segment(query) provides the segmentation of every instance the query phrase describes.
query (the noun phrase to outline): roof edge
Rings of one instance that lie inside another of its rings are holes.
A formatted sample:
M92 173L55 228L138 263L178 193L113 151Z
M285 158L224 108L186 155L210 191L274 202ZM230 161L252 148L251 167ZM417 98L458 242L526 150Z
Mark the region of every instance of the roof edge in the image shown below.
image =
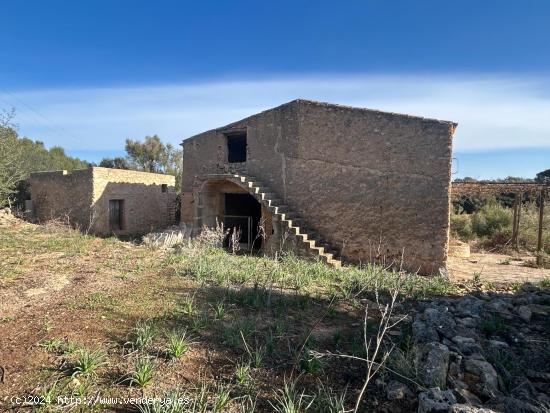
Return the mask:
M259 112L241 119L222 126L210 129L191 136L182 140L182 145L184 141L190 140L211 132L222 131L226 129L230 129L234 125L268 112L276 110L293 105L308 105L329 108L362 112L369 113L394 116L421 121L448 125L451 129L451 135L453 135L458 125L458 123L451 121L406 114L395 112L353 106L313 100L301 98L298 98L279 105Z

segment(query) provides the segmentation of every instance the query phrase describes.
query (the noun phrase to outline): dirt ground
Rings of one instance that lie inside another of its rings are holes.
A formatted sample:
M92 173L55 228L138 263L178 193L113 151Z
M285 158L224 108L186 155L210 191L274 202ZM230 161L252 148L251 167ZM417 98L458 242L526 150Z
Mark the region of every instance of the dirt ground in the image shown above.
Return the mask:
M524 254L511 256L510 255L491 253L471 253L470 257L466 258L456 257L449 257L448 268L452 280L457 282L470 281L477 278L484 282L503 284L510 284L539 281L550 277L550 269L538 268L532 267L525 265L534 261L534 257Z
M143 395L155 395L179 385L199 394L206 384L209 403L216 403L225 389L231 393L231 401L223 411L240 411L243 403L257 399L256 411L269 411L286 378L294 374L312 395L321 381L329 384L334 391L345 392L348 403L356 398L364 377L364 366L355 361L333 360L322 362L302 358L306 347L314 350L361 354L364 298L353 296L332 302L303 290L266 290L256 285L235 287L213 286L176 272L165 252L114 239L101 239L82 235L68 229L31 225L19 220L0 225L0 411L12 408L11 396L57 394L84 394L118 398ZM550 272L519 266L518 262L496 254L474 255L470 259L451 259L451 271L456 280L468 280L479 272L483 280L513 282L550 276ZM154 380L145 388L130 386L124 380L133 370L138 352L128 350L127 344L132 341L134 328L146 319L158 332L154 342L144 355L154 361ZM82 348L102 350L106 358L93 375L74 377L75 357ZM166 358L166 331L185 328L193 337L193 343L181 359ZM408 411L378 397L375 388L366 400L365 411ZM126 406L106 411L136 411ZM244 379L236 373L244 366L247 370ZM396 332L400 338L405 332Z

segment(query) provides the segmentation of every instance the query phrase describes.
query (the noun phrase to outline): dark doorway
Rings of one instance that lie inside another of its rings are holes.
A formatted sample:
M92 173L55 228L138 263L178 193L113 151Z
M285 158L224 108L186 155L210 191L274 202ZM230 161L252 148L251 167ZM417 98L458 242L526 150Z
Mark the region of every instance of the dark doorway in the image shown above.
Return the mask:
M248 194L232 193L225 193L225 205L224 226L232 233L236 227L239 229L241 234L239 242L242 244L247 244L248 248L260 248L262 239L258 237L259 233L259 226L261 218L261 205L254 197Z
M110 229L114 231L124 229L124 200L109 200L109 221Z
M246 162L247 137L246 132L232 134L227 136L228 158L228 163L239 163Z

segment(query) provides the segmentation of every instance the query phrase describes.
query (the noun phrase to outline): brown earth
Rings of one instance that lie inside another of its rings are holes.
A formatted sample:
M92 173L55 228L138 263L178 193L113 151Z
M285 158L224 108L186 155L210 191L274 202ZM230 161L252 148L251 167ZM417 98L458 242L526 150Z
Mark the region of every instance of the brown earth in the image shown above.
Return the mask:
M172 265L168 253L132 243L86 236L59 225L38 226L11 219L0 227L0 379L0 410L21 408L13 403L10 397L42 394L53 389L58 396L82 392L88 396L121 397L161 394L168 389L181 389L196 395L201 386L206 386L209 404L216 402L220 388L229 389L232 400L224 411L238 411L240 404L257 398L257 411L273 411L271 404L286 378L300 376L300 384L312 395L321 381L339 394L345 391L348 404L353 403L364 379L364 365L354 360L331 360L318 365L303 358L304 342L316 349L349 354L361 354L364 299L357 296L331 301L299 289L270 289L267 306L262 300L262 286L215 286L185 276L180 267ZM451 266L457 279L470 277L480 267L483 280L490 269L503 279L520 281L509 274L521 269L521 277L539 273L532 269L500 264L496 256L487 261L482 256L476 263L453 260ZM74 348L100 349L105 355L105 362L91 376L71 378L77 353ZM179 359L167 360L165 332L173 328L186 329L194 336L190 350ZM153 382L144 389L129 386L124 380L132 370L138 354L151 357L155 366ZM154 343L144 354L132 350L127 343L133 340L132 329L145 319L158 331ZM372 387L364 407L370 411L408 411L397 401L387 401ZM251 358L250 351L263 348L265 352L261 366L250 366L250 381L243 384L236 381L236 367ZM106 411L134 411L128 406L105 406ZM194 307L192 315L183 311L191 300ZM225 313L217 318L215 308L221 304ZM396 331L396 338L408 333Z

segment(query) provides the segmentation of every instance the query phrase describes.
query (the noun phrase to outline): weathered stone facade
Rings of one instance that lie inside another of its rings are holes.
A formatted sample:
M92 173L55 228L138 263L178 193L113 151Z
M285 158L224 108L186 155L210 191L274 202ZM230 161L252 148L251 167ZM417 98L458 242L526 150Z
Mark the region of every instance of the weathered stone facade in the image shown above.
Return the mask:
M260 182L271 192L266 195L282 200L283 210L293 211L299 216L301 226L306 227L322 238L322 245L330 244L344 260L354 262L383 261L396 264L403 258L406 268L424 273L433 273L446 265L448 243L452 141L456 123L365 109L301 100L296 100L220 128L191 137L183 142L182 221L194 225L196 229L204 224L211 224L209 217L223 214L218 200L217 208L208 207L214 193L222 194L226 189L212 189L213 181L221 182L235 170ZM229 151L228 138L236 133L246 135L246 162L238 164L228 162Z
M174 177L169 175L96 167L72 171L57 171L32 173L30 177L31 194L34 216L39 222L57 218L68 219L71 224L83 230L100 235L139 235L175 224L176 197ZM116 222L113 226L113 206L117 207Z

